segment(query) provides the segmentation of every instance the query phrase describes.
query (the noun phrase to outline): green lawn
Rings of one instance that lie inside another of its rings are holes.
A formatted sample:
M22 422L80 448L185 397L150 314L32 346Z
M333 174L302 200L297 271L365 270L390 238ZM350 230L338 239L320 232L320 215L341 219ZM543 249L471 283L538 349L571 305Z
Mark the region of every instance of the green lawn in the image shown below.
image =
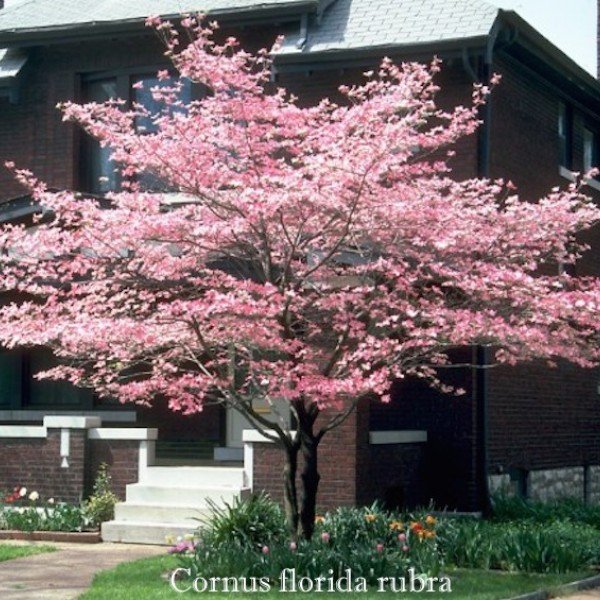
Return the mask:
M170 589L166 577L166 573L177 566L176 558L167 556L152 558L124 564L114 569L97 575L90 590L82 596L80 600L157 600L182 596ZM500 600L540 589L547 589L590 575L586 573L574 573L567 575L533 575L475 571L456 571L451 574L453 593L439 593L411 594L415 597L450 597L457 600ZM231 598L264 598L268 600L275 598L294 598L298 600L312 596L322 597L327 594L281 594L277 593L237 594L199 594L189 593L188 597ZM337 594L344 598L363 599L373 597L390 600L399 594L371 592L359 594ZM404 598L410 594L400 594Z
M32 555L42 553L55 551L55 547L44 545L18 545L6 543L0 543L0 562Z

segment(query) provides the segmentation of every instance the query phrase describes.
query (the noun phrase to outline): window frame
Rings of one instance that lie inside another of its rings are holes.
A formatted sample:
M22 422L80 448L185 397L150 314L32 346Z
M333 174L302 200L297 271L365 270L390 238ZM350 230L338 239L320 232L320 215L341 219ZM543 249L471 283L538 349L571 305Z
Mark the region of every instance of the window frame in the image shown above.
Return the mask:
M89 84L102 81L114 80L116 84L116 97L126 102L126 108L130 109L134 101L136 90L132 87L136 79L146 78L155 79L159 70L167 70L171 76L178 76L172 64L160 63L161 64L139 66L103 71L99 71L80 74L80 101L85 102L93 101L86 97L86 88ZM97 182L92 181L91 165L93 160L93 154L99 143L87 134L82 134L79 146L79 161L78 178L79 188L88 193L103 195L109 192L118 191L122 180L120 174L117 174L115 189L104 191L98 191L96 187ZM191 88L190 93L190 101L198 100L203 97L202 86L190 81Z

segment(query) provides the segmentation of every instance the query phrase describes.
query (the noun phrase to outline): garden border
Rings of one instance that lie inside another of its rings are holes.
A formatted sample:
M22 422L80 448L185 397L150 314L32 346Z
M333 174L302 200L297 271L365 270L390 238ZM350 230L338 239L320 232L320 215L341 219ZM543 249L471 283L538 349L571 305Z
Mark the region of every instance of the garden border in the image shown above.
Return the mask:
M540 590L508 599L509 600L547 600L558 595L568 594L579 591L600 587L600 574L584 579L561 585L556 588L551 592L547 590Z
M72 532L36 531L30 532L18 530L0 530L0 540L5 541L9 540L30 541L59 542L63 542L89 544L102 543L100 531Z

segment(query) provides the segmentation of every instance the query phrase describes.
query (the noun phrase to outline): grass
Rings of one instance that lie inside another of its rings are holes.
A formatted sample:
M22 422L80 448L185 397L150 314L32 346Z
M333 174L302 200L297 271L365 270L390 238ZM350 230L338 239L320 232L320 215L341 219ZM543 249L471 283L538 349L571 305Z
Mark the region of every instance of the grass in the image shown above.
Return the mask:
M24 557L36 554L55 551L55 547L44 545L24 545L6 544L2 543L0 546L0 562L1 562Z
M83 595L80 600L161 600L182 596L170 588L165 574L178 566L175 558L170 556L162 556L124 564L96 576L90 590ZM589 576L591 573L572 573L564 575L545 575L499 572L458 570L450 573L453 593L426 593L425 597L448 597L457 600L500 600L540 589L552 589L562 584ZM322 597L328 594L283 594L270 592L254 594L204 594L216 599L258 598L272 599ZM344 598L366 598L375 597L387 600L398 597L398 594L386 593L377 593L371 588L370 593L344 594L337 594ZM191 592L187 596L196 597L195 593ZM424 594L411 594L416 598ZM410 594L400 594L404 598Z

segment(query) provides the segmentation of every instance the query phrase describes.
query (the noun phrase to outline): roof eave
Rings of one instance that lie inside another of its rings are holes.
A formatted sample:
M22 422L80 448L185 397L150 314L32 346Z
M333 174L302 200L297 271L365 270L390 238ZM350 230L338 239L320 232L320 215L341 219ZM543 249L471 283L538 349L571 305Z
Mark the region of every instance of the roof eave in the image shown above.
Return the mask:
M488 35L469 37L444 40L433 40L425 42L405 44L387 44L346 49L336 49L313 52L278 54L274 56L275 65L280 71L302 67L328 68L333 64L354 64L362 60L366 63L370 63L384 56L391 56L403 54L429 55L443 55L449 52L465 49L484 49L487 43Z
M108 34L121 35L139 33L145 30L145 17L125 20L93 22L63 25L43 28L17 29L0 31L0 46L7 47L15 46L24 47L57 41L62 42L101 37ZM292 1L275 6L263 5L259 7L237 8L233 10L213 10L206 13L210 17L224 24L231 25L262 24L300 19L306 13L316 13L320 4L319 0L306 0L302 2ZM181 14L160 15L163 20L176 20L181 19Z
M499 17L504 24L514 27L519 33L517 40L518 44L556 70L561 76L565 77L587 94L591 94L600 98L600 82L590 73L581 67L572 59L547 39L514 11L499 10Z

